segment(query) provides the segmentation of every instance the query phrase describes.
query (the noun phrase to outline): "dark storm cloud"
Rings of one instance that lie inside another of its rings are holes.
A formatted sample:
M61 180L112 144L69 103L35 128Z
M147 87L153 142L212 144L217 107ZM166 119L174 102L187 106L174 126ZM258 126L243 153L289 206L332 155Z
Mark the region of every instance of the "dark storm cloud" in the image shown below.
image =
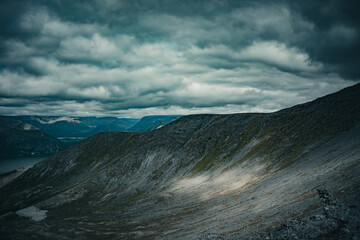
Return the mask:
M359 4L355 1L230 1L184 1L147 0L123 1L107 0L79 1L3 1L0 11L0 114L36 114L83 115L132 115L170 113L181 114L207 112L271 111L309 100L352 84L360 79L359 58L360 41Z
M331 0L329 1L308 1L292 2L294 11L298 11L302 16L314 25L314 31L308 33L308 41L302 41L298 44L309 53L314 60L322 62L332 68L346 78L351 79L360 79L360 71L358 67L360 63L359 52L360 54L360 15L358 14L360 9L360 2L351 0L349 1L339 1Z

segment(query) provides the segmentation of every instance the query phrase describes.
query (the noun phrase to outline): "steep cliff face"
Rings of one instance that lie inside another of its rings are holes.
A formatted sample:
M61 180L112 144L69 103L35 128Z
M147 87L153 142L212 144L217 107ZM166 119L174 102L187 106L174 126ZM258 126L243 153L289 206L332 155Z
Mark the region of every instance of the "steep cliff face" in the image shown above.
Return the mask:
M13 182L5 186L0 193L0 211L2 224L0 230L8 239L32 235L36 238L69 239L95 238L124 239L195 239L207 232L215 232L225 238L247 238L256 236L280 225L287 219L302 219L307 216L322 214L323 209L316 189L325 189L335 196L340 203L351 207L349 211L359 211L360 187L360 84L314 101L270 114L196 115L182 117L161 128L147 133L117 132L101 133L36 165ZM15 212L22 209L38 212L46 211L46 218L38 222L19 216ZM349 234L358 234L358 223L355 218ZM342 226L336 222L328 231L333 231Z
M32 125L26 123L19 120L15 120L8 118L4 117L0 117L0 159L3 158L26 157L31 156L47 156L52 155L58 152L63 149L62 143L58 140L45 132L40 130Z

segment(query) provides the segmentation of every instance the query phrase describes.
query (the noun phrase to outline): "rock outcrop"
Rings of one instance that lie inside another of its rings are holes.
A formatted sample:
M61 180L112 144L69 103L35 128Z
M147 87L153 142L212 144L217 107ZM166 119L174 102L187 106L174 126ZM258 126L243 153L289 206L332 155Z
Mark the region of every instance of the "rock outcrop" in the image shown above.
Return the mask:
M307 216L306 218L296 219L291 219L287 220L275 228L257 237L250 238L254 240L259 239L299 239L303 240L319 238L320 239L356 239L360 237L360 215L358 215L360 209L357 205L351 212L350 209L337 201L334 197L325 190L317 189L323 210L323 214L319 215Z

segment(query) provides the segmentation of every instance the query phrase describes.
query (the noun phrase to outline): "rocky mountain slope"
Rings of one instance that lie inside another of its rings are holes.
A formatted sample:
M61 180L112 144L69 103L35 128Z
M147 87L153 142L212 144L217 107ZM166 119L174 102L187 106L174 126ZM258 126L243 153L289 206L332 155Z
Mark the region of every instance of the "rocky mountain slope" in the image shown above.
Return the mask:
M324 238L328 237L343 238L360 237L360 84L351 87L308 103L268 114L198 115L184 116L159 129L146 133L124 132L113 132L101 133L78 144L36 165L0 190L0 238L9 239L195 239L239 239Z
M8 118L4 117L0 117L0 159L8 158L34 156L47 156L52 155L58 152L64 148L64 147L60 141L34 126L19 120L15 120Z

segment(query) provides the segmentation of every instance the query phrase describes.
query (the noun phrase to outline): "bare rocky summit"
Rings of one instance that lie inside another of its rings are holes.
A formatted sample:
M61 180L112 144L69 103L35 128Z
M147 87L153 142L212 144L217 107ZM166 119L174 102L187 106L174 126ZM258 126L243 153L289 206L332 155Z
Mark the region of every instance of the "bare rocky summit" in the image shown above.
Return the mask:
M359 230L360 186L360 84L351 87L308 103L268 114L198 115L184 116L156 130L147 133L119 132L100 133L36 165L0 190L0 238L5 239L249 239L282 239L294 236L300 239L338 237L350 238L359 237ZM46 211L46 217L39 222L15 213L20 210L32 207L39 212Z

